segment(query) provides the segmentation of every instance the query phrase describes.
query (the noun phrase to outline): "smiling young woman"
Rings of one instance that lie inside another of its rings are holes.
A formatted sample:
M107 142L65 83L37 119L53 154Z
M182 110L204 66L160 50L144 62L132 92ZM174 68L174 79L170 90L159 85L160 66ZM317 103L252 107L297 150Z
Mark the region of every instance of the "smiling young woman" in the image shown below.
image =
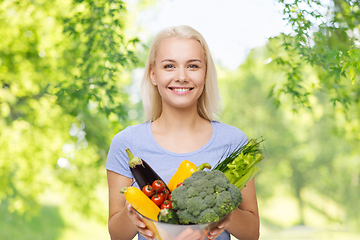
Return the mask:
M188 26L180 26L167 28L159 32L155 37L150 48L141 90L146 118L144 123L128 127L116 135L111 144L106 167L108 175L109 195L109 231L112 239L132 239L137 233L139 240L153 238L153 234L134 211L126 202L124 197L119 193L122 188L133 184L133 177L129 168L127 155L125 149L130 148L133 154L143 159L168 183L182 161L188 160L198 166L206 161L214 167L222 155L227 152L231 152L240 145L246 144L248 140L245 134L238 128L219 122L216 117L220 109L221 100L217 82L216 70L207 45L200 33ZM221 222L218 227L210 232L206 239L230 240L230 233L239 239L259 239L259 220L254 180L250 180L247 185L242 191L243 201L236 210Z

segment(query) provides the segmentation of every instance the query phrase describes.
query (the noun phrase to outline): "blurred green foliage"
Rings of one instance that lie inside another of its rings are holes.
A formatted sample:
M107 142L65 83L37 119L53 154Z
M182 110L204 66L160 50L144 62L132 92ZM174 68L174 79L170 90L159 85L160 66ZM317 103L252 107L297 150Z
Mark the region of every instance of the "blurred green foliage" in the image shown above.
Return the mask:
M317 69L318 81L319 81L318 88L329 95L331 102L335 105L341 106L344 110L350 113L355 109L358 118L359 114L360 95L359 92L360 70L359 58L360 52L360 8L359 1L355 0L336 0L325 2L318 0L300 0L290 1L278 0L283 10L284 18L293 30L286 34L282 34L274 38L281 39L281 47L277 46L272 57L283 69L287 77L286 81L274 84L270 93L274 98L277 105L280 104L282 95L287 94L291 95L295 104L311 107L309 99L310 94L314 96L315 86L307 84L307 77L304 71L304 65L309 64ZM349 107L350 105L355 106L350 111ZM279 47L285 51L278 51Z
M105 185L106 179L104 164L111 139L128 121L127 111L130 106L126 89L130 82L130 70L138 65L136 54L142 47L137 38L126 31L129 26L129 17L124 2L117 0L95 1L91 0L17 1L4 0L0 2L0 30L1 34L0 55L0 154L0 202L6 199L9 212L16 212L31 216L39 210L39 196L46 190L64 193L67 197L68 203L81 212L97 217L105 221L107 214L106 206L100 203L98 188Z
M30 220L25 218L25 216L17 214L10 214L6 208L7 206L6 202L0 205L0 212L2 213L2 217L0 220L0 239L27 240L31 240L36 239L40 240L57 239L62 235L62 230L66 227L64 222L57 206L42 206L39 210L38 216L34 217Z

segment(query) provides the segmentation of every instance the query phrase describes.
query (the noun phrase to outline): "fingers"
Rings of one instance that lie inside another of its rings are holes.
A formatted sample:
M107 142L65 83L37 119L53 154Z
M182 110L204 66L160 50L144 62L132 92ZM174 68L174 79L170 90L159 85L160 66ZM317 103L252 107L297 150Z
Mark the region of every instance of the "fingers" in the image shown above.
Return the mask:
M207 239L215 239L222 234L222 233L225 229L226 228L222 226L218 226L218 227L210 231L207 237Z
M185 237L183 240L189 240L200 239L201 235L200 231L198 230L194 230L196 231L192 231L192 233Z
M204 239L204 238L206 235L202 237L202 235L200 231L198 230L192 230L191 228L187 228L178 235L174 240L189 240L200 239Z
M128 204L127 209L129 218L131 219L133 223L136 227L139 233L149 240L153 240L154 239L154 235L152 231L147 228L145 224L142 220L141 218L134 210L131 206L132 205Z
M179 234L174 240L184 240L184 238L185 238L192 233L192 230L189 228L186 229Z
M210 232L208 231L202 231L202 235L200 236L199 240L204 240L208 234Z
M233 213L231 213L227 215L227 216L217 223L217 226L210 231L207 237L207 239L214 239L222 234L222 233L230 223L231 218L232 214Z

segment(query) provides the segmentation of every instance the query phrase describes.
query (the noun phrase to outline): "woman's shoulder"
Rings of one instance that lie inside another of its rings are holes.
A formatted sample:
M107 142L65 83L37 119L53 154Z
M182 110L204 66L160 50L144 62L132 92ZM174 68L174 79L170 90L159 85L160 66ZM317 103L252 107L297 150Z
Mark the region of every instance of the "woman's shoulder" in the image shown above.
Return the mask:
M134 125L130 125L125 128L119 132L113 137L112 142L114 143L127 141L125 142L131 142L133 138L134 139L144 136L144 135L147 131L146 127L147 127L148 122L143 122L145 123L142 123Z
M126 127L115 135L114 138L120 138L126 136L127 136L135 134L144 133L146 130L147 124L149 124L149 122L145 122L138 124L134 125L130 125Z
M242 130L235 126L216 121L212 121L214 127L215 125L216 131L216 136L221 139L229 141L230 143L237 144L241 144L241 145L245 144L248 140L247 136L246 135Z
M242 130L235 126L231 125L216 121L212 121L213 125L216 126L216 127L219 132L219 133L233 135L241 136L245 136L246 138L246 135Z

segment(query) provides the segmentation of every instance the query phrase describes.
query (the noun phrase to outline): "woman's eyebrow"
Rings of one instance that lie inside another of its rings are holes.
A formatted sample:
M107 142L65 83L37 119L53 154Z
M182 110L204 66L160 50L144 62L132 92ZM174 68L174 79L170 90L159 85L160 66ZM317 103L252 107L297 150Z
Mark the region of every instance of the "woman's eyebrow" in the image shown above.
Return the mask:
M199 63L203 62L199 59L191 59L187 61L190 62L201 62Z
M188 63L193 62L201 62L199 63L203 62L199 59L191 59L187 61ZM171 59L165 59L161 61L161 63L166 62L177 62L175 60Z
M169 59L165 59L160 62L175 62L175 60Z

